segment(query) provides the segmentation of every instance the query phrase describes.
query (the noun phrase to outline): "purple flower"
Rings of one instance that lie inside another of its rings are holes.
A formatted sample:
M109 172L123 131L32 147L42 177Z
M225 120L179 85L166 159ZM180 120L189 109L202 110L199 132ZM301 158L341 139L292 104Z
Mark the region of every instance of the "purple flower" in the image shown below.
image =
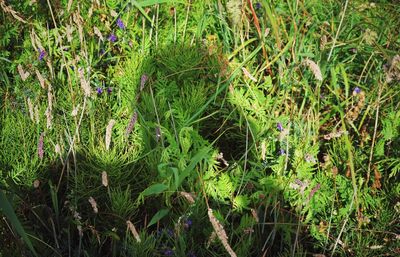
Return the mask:
M258 1L255 5L256 9L260 9L261 7L261 3L259 2Z
M44 153L43 146L44 136L44 132L42 132L39 139L38 145L37 149L38 147L38 155L40 159L43 159Z
M107 93L109 94L113 93L111 92L113 91L111 87L108 87L107 89Z
M277 124L277 128L279 131L283 131L284 128L283 127L281 123L280 122Z
M358 94L362 91L361 90L359 87L355 87L353 91L354 94Z
M131 132L132 131L137 120L138 114L137 116L137 112L134 112L134 114L132 116L128 126L126 130L126 136L128 136Z
M284 149L280 149L279 152L280 155L285 155L286 153Z
M42 61L46 54L45 50L43 49L39 49L39 55L38 60L41 61Z
M145 74L144 73L141 77L140 91L141 91L143 90L146 83L148 79L148 76Z
M172 251L174 250L168 249L164 251L164 255L167 256L173 256L174 252Z
M318 183L311 191L309 195L309 201L313 196L320 188L320 184Z
M117 26L121 29L125 29L125 26L123 22L119 17L117 20Z
M103 89L99 87L96 89L98 95L100 96L103 92Z
M116 35L114 34L110 34L110 37L109 35L108 39L110 42L115 42L117 39Z
M104 49L100 49L99 53L101 54L99 55L104 55L105 54L105 50Z
M187 219L184 224L184 226L186 229L190 228L192 224L192 220L188 219Z

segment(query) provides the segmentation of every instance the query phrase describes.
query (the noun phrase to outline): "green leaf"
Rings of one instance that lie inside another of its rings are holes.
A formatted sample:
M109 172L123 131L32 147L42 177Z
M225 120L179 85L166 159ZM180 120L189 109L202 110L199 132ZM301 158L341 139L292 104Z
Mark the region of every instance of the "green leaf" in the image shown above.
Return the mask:
M143 196L147 196L159 194L163 192L169 187L163 184L154 184L145 189L141 194Z
M180 186L184 179L193 171L195 167L199 162L207 157L210 150L210 148L208 147L203 147L203 148L199 150L197 154L192 158L190 163L182 172L179 177L179 181L176 183L176 187Z
M15 213L15 212L12 206L3 191L0 190L0 211L4 213L4 214L9 220L13 227L22 238L30 250L34 255L34 256L38 256L29 238L28 239L28 234L26 233L19 220Z
M154 224L156 223L164 217L169 213L169 209L163 209L159 211L152 217L152 218L149 223L147 227L149 227Z

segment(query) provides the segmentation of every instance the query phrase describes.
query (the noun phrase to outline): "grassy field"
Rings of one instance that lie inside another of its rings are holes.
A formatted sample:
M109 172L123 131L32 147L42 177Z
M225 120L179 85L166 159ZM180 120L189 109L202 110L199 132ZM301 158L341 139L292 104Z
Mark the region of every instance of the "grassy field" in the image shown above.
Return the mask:
M400 250L400 4L397 0L360 1L316 0L257 1L245 0L24 0L0 0L0 256L176 256L180 257L255 256L399 256Z

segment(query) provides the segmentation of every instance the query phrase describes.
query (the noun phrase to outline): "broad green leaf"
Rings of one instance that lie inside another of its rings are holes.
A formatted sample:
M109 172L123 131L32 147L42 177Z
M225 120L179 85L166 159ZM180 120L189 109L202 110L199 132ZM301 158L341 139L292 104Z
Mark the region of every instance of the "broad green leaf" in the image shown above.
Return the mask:
M0 190L0 211L3 212L19 235L21 236L24 242L25 242L29 249L34 255L34 256L38 256L29 238L28 239L28 234L26 233L19 220L15 213L15 212L12 206L3 191Z
M154 184L145 189L141 194L142 196L146 196L159 194L163 192L169 187L163 184Z
M164 217L169 213L169 209L163 209L159 211L158 211L153 217L150 221L147 227L151 227L150 226L155 224L156 223Z
M210 148L208 147L203 147L203 148L199 150L197 154L192 158L190 163L182 172L179 177L179 181L176 183L176 187L179 187L185 178L193 171L195 167L199 162L207 157L210 150Z

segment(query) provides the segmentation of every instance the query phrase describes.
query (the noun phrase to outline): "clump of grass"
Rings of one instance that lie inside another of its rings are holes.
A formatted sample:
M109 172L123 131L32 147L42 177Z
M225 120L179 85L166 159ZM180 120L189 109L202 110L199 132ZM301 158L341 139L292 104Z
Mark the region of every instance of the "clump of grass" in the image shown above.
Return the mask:
M398 7L384 0L378 3L344 2L275 3L243 1L194 1L188 2L140 1L127 4L120 0L84 2L64 1L32 3L6 3L0 0L0 7L4 11L0 25L0 59L1 95L0 152L0 193L11 197L7 220L0 225L0 232L5 234L0 254L7 255L10 247L25 255L25 251L57 256L211 256L317 255L366 256L397 254L399 199L400 143L398 53L400 46L397 40Z

